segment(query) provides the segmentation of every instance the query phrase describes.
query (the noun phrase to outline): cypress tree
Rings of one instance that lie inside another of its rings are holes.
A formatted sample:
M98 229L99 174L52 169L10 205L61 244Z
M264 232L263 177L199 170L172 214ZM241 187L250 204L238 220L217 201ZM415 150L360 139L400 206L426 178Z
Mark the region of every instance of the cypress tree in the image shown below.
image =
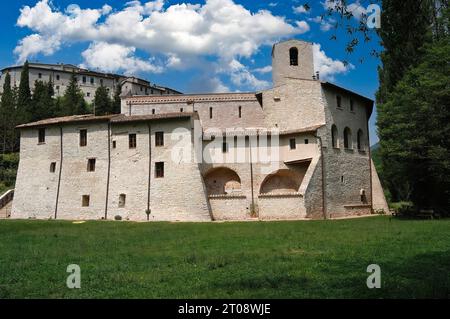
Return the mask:
M0 108L0 125L1 130L0 134L1 138L1 152L4 154L8 152L12 152L14 149L14 130L15 120L14 116L15 112L15 108L14 93L11 87L11 78L8 72L5 77L3 88L3 94L1 99Z
M87 104L77 82L77 79L74 72L73 72L68 86L62 99L61 108L62 106L62 115L75 115L86 114L88 111Z
M121 85L119 84L118 83L115 89L112 104L112 113L115 114L120 114L121 112L121 97L120 99L121 93Z
M17 116L18 124L29 122L32 109L31 96L31 92L29 84L29 64L27 60L23 66L21 74L20 83L18 91L17 104Z

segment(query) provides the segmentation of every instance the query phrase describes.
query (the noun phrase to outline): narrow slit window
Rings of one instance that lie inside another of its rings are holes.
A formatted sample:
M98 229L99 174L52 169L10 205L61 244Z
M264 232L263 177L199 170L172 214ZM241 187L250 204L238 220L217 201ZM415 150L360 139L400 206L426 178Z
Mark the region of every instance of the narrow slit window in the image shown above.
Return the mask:
M209 116L211 120L213 117L213 110L211 106L209 109Z
M112 142L112 146L114 149L118 146L117 145L116 141L114 141Z
M224 141L222 144L222 153L228 153L229 149L229 147L228 143Z
M41 128L40 130L39 128L38 135L38 143L40 144L45 143L45 134L46 136L45 128Z
M119 197L119 205L118 203L119 208L121 208L125 207L126 201L126 194L120 194Z
M88 159L87 171L89 172L93 172L95 171L96 163L96 159L94 158L90 159Z
M156 162L155 165L155 177L158 178L163 178L164 176L164 162Z
M289 50L290 58L290 65L293 66L298 66L298 49L294 47Z
M155 146L158 147L164 146L164 132L155 132Z
M239 106L238 111L239 118L242 118L242 106Z
M80 146L83 147L87 145L87 131L86 129L82 129L81 131L80 129Z
M129 134L129 148L132 149L136 148L137 145L136 134Z
M55 173L56 169L56 162L52 162L50 165L50 171L51 173Z

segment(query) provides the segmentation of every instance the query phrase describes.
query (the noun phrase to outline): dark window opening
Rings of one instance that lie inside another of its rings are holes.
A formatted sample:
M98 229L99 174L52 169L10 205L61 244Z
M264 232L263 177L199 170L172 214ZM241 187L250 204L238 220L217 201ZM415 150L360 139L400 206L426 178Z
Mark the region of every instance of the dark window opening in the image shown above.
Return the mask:
M40 72L38 75L39 79L41 79L42 78L42 74Z
M82 198L82 206L85 207L89 207L90 203L90 196L88 195L83 195Z
M289 140L290 149L292 150L296 149L296 140L297 139L293 138Z
M116 141L113 141L112 144L112 146L115 150L116 146Z
M80 131L80 146L83 147L87 145L87 130L85 129L81 130Z
M120 194L119 196L119 200L118 207L121 208L125 207L126 201L126 195L124 194Z
M358 150L362 151L363 149L363 133L361 129L359 131L358 129L357 140L357 146Z
M242 108L240 105L238 109L239 117L240 119L242 116Z
M223 142L222 145L222 153L228 153L229 149L229 146L227 142Z
M180 108L180 112L183 112L185 110L182 108Z
M155 109L152 109L152 114L155 114Z
M209 109L209 116L211 120L213 117L213 110L211 106Z
M56 162L52 162L50 165L50 171L51 173L55 173L56 169Z
M294 47L289 50L290 58L290 65L293 66L298 66L298 49Z
M304 140L305 144L309 144L309 140L307 139Z
M59 81L60 79L60 75L56 75L56 80Z
M87 171L90 172L94 172L95 170L96 163L96 159L88 159Z
M155 146L158 147L164 146L164 132L155 132Z
M38 143L45 143L45 128L41 128L43 129L39 129L38 134Z
M337 138L338 134L337 127L334 125L332 125L332 131L331 129L332 137L332 147L334 148L338 148L338 140Z
M351 131L347 126L344 130L344 148L349 149L353 148L352 147L351 142Z
M86 83L86 76L83 76L82 78L82 82L85 83Z
M136 148L137 145L136 134L129 134L129 148L131 149Z
M336 96L337 108L342 108L342 100L341 96L337 95L339 96Z
M93 84L94 84L95 80L95 79L91 77L90 79L90 83Z
M158 178L163 178L164 176L164 162L156 162L155 165L155 177Z

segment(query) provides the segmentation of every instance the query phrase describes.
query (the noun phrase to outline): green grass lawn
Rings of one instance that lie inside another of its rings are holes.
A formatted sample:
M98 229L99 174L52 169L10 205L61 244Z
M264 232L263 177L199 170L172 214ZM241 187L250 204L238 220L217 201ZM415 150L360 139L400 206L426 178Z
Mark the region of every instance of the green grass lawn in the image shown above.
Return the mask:
M209 223L163 223L89 222L78 224L62 221L24 221L6 220L0 221L0 298L424 298L450 298L450 220L426 221L398 220L387 217L372 217L349 220L282 222ZM367 274L366 269L369 264L381 265L382 289L368 289L366 285ZM78 264L81 268L81 289L67 289L66 284L68 264Z

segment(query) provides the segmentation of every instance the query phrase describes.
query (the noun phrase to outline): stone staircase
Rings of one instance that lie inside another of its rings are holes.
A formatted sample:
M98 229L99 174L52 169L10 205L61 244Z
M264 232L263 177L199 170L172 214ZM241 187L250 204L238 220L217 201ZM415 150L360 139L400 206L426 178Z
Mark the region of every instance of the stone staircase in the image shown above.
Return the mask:
M14 194L14 190L9 190L0 196L0 219L2 219L9 218L11 214L12 205Z

